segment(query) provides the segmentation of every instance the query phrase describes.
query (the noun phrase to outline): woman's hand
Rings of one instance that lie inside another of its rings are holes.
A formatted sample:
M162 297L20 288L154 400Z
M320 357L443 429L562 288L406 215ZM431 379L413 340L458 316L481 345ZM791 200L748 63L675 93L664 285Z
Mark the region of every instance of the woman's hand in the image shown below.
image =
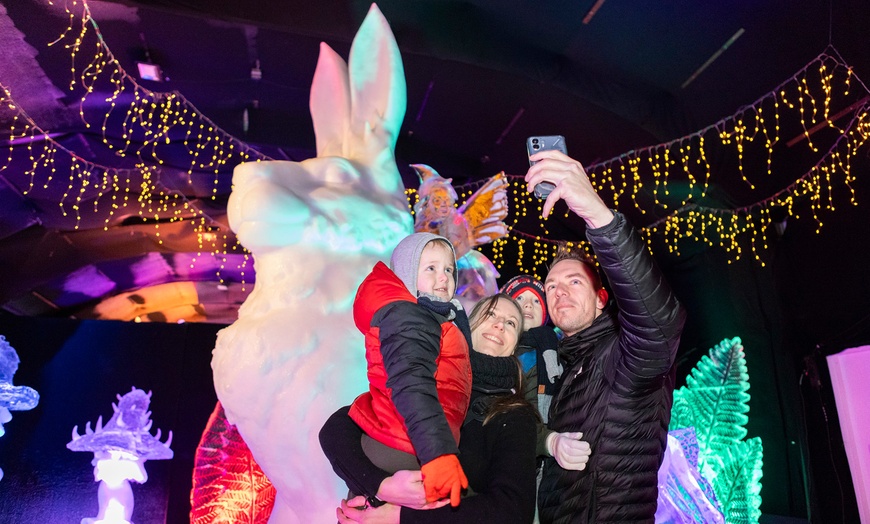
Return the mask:
M354 523L375 524L399 524L401 515L401 507L393 504L388 503L378 507L374 507L368 506L365 497L359 496L349 500L342 500L340 507L336 508L336 514L339 524L350 524Z
M396 524L400 522L401 505L413 509L434 509L442 507L450 503L448 498L431 503L427 503L423 486L421 471L400 470L383 480L377 493L377 498L388 503L378 507L370 507L364 497L358 496L351 499L341 501L341 506L336 509L336 515L340 524L352 523L379 524Z

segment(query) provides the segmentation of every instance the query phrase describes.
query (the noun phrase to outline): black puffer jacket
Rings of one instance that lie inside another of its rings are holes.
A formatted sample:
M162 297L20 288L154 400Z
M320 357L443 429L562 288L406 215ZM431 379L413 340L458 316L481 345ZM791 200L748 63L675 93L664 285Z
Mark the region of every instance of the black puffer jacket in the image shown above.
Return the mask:
M564 471L552 457L546 458L539 496L541 523L653 523L657 498L657 471L665 448L672 404L675 375L674 360L686 315L657 268L643 241L622 215L617 213L612 224L587 232L587 236L609 281L619 312L612 306L604 310L590 327L560 342L559 351L564 367L560 388L552 403L549 419L549 428L559 432L582 431L593 451L585 471Z

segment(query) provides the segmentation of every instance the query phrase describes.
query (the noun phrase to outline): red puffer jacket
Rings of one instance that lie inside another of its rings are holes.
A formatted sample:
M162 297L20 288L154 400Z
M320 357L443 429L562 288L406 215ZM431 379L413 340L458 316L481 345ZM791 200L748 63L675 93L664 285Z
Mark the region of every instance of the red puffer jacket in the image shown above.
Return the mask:
M369 391L359 396L351 405L350 416L370 437L390 447L416 455L421 465L441 455L458 453L459 432L467 410L471 393L471 370L468 344L460 329L445 317L417 302L399 278L384 263L378 263L360 286L354 304L354 321L364 335L368 367Z

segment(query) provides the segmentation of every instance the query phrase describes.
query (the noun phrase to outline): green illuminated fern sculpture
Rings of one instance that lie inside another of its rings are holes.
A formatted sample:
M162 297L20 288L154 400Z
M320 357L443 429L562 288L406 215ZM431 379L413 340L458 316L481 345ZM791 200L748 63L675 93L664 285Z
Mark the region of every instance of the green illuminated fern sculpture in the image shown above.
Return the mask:
M686 386L675 391L670 430L694 427L699 447L698 462L700 471L713 487L716 497L722 506L726 522L730 524L744 524L757 523L760 516L760 497L763 456L762 442L758 436L743 441L747 434L745 426L748 420L749 380L742 343L739 337L724 340L709 351L687 377Z

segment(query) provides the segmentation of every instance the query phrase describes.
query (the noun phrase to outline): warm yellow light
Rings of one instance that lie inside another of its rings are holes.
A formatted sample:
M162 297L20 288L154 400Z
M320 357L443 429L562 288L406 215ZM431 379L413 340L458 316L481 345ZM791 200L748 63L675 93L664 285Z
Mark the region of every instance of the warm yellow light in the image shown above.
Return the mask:
M679 243L688 240L723 248L735 261L749 251L758 262L769 244L765 231L771 222L770 209L780 208L797 219L796 202L809 201L809 212L820 230L824 213L835 211L833 192L844 185L851 194L850 204L856 205L851 168L853 158L865 147L870 134L867 101L853 105L848 124L837 127L841 101L856 86L867 89L836 53L825 52L769 94L731 116L690 135L639 150L587 167L592 185L616 209L634 208L638 213L664 217L642 228L649 246L654 235L662 237L669 252L679 253ZM142 87L120 65L107 46L85 2L67 2L64 8L69 18L67 27L53 43L70 52L70 90L80 97L80 115L86 126L100 126L103 144L121 157L135 158L135 170L92 164L53 140L17 105L6 87L0 95L0 106L12 113L9 131L10 145L3 171L18 151L28 156L25 175L31 177L27 192L36 191L37 171L47 174L41 187L47 189L61 183L64 190L59 206L62 214L76 217L76 229L83 218L88 197L93 199L93 213L103 210L106 230L121 213L135 213L154 224L157 241L163 242L159 221L189 221L197 234L199 252L220 255L245 252L234 239L221 239L209 229L216 222L180 193L168 191L160 181L163 146L176 140L188 151L187 173L213 173L210 200L217 200L220 183L239 162L270 159L222 130L178 93L158 93ZM735 209L712 209L698 205L715 179L739 176L750 190L774 172L774 152L782 146L780 122L785 115L796 115L802 129L800 144L811 152L820 153L811 131L821 125L837 130L841 136L827 152L821 152L818 164L773 195L760 195L757 203ZM546 220L540 218L541 202L528 194L521 176L511 176L508 194L512 216L506 220L511 234L488 248L497 267L503 267L508 246L520 254L516 263L518 269L539 275L560 240L551 237ZM736 172L714 173L709 158L722 150L736 154ZM89 122L83 108L89 96L103 96L109 107L97 122ZM767 159L761 170L744 164L749 148L758 148ZM56 162L58 155L68 157L69 171L61 173ZM465 200L473 191L473 184L456 188ZM111 93L97 95L96 85L111 85ZM406 190L410 212L416 197L416 190ZM675 181L683 182L688 189L682 194L675 194ZM640 195L652 195L650 205ZM110 134L108 125L121 125ZM119 142L109 138L112 134L122 137Z

